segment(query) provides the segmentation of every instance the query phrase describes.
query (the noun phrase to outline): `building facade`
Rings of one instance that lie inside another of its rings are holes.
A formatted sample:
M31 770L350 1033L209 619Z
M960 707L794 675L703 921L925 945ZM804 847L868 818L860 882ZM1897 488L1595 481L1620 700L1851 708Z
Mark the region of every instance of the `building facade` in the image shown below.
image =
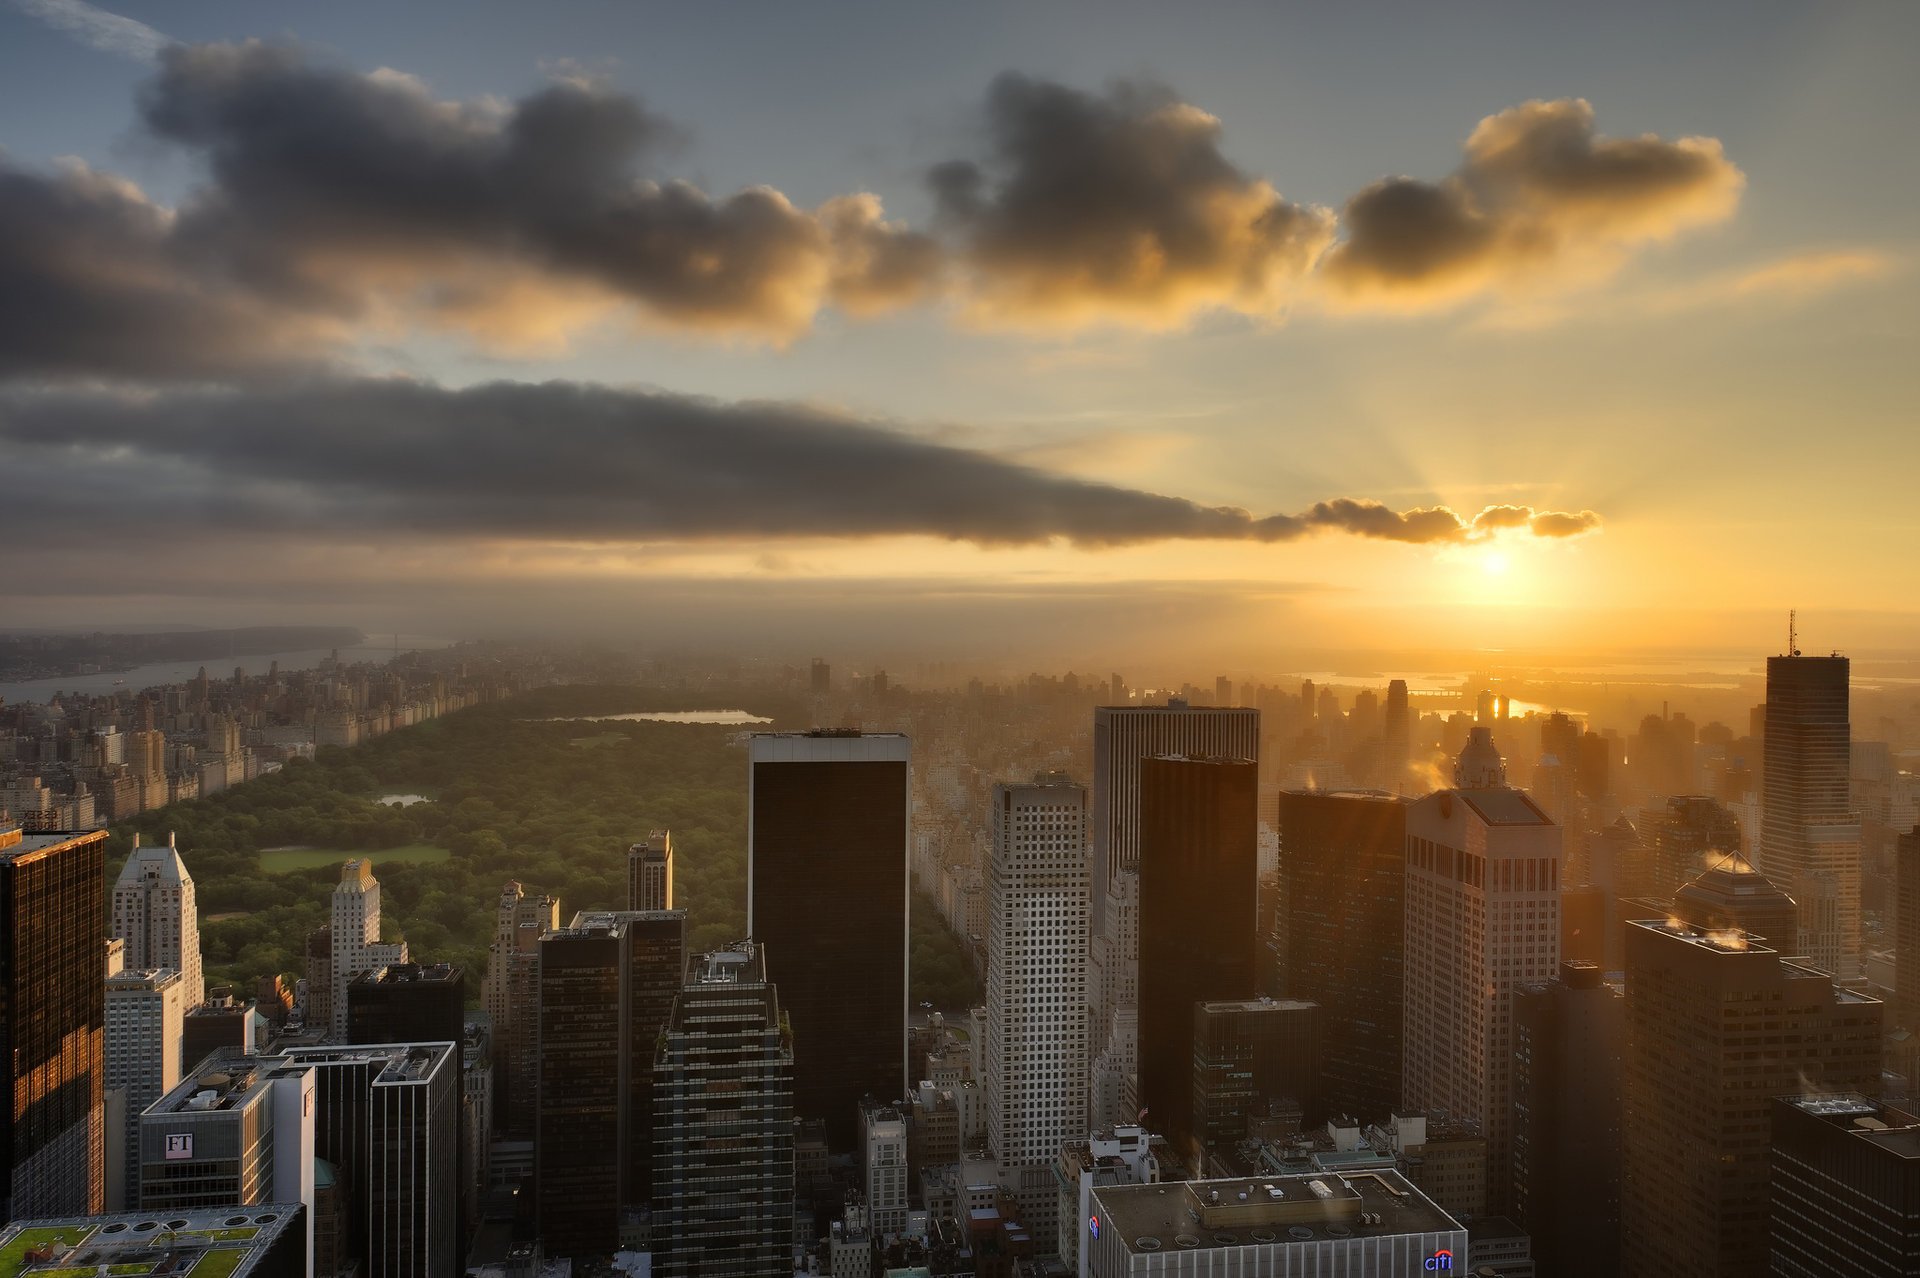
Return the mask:
M1844 1273L1852 1278L1903 1278L1920 1272L1920 1115L1855 1094L1773 1098L1769 1181L1771 1273L1776 1278L1823 1278Z
M112 934L126 943L125 962L129 968L172 970L181 972L187 1007L198 1006L205 998L195 885L175 847L172 834L164 846L142 846L137 832L134 846L114 886L112 896Z
M1763 756L1763 808L1758 869L1795 900L1800 908L1800 937L1786 951L1808 956L1815 967L1847 981L1860 973L1860 825L1850 801L1849 659L1841 656L1807 657L1796 655L1768 657Z
M629 911L663 911L673 909L673 853L670 830L652 830L646 840L632 845L628 849Z
M185 977L176 970L125 970L107 978L105 1000L104 1087L124 1094L124 1121L112 1144L119 1156L117 1164L110 1159L105 1174L117 1181L121 1208L139 1206L140 1171L138 1141L140 1113L178 1083L181 1073L182 1028L185 1011Z
M356 859L343 863L340 880L331 898L331 1033L343 1041L349 1036L347 985L359 972L409 960L405 942L385 943L381 942L381 892L370 860Z

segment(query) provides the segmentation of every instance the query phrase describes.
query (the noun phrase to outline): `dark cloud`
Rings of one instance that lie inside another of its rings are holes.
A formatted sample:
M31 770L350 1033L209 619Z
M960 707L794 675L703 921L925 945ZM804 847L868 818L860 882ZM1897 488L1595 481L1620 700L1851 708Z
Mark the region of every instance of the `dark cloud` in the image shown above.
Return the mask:
M16 529L34 527L36 493L63 504L78 481L90 491L92 531L112 539L164 510L171 532L380 534L380 530L462 538L621 542L807 536L927 535L992 545L1064 540L1086 546L1182 539L1283 541L1325 529L1403 542L1457 542L1475 538L1474 524L1441 507L1399 512L1372 502L1339 498L1297 515L1265 516L1033 469L986 453L945 446L867 422L778 403L736 403L567 383L495 384L454 391L405 381L326 381L270 390L182 392L159 396L17 394L0 400L0 460L23 496L10 507ZM74 536L72 520L61 520L59 538ZM1536 520L1583 517L1529 512Z
M1220 151L1221 124L1216 118L1156 87L1122 83L1099 95L1012 74L996 79L985 102L989 159L943 162L928 173L942 223L959 239L975 316L990 323L1063 325L1112 320L1158 326L1175 325L1201 310L1222 306L1259 314L1275 313L1332 235L1331 214L1285 200L1269 184L1239 171Z
M1714 138L1606 138L1595 133L1593 107L1583 100L1531 101L1484 119L1469 137L1461 167L1438 184L1397 176L1373 184L1348 201L1343 213L1344 238L1326 257L1320 271L1335 296L1351 304L1414 309L1452 301L1489 289L1528 286L1609 272L1633 247L1666 239L1685 228L1724 219L1736 205L1745 180Z

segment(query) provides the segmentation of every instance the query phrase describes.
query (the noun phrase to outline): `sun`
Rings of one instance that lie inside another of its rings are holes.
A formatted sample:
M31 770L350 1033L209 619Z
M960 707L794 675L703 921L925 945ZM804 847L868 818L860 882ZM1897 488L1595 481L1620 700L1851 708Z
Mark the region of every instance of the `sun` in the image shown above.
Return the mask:
M1488 577L1500 577L1505 575L1510 567L1510 562L1508 557L1505 553L1497 551L1488 551L1482 555L1480 560L1483 571Z

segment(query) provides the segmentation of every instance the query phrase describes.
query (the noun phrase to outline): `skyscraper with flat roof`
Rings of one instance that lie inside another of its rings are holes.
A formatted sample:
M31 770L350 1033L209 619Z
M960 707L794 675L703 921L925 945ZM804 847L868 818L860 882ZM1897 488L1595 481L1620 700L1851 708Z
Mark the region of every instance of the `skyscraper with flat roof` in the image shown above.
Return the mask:
M560 902L551 895L529 896L518 881L509 881L501 892L483 989L483 1002L489 1017L495 1073L494 1126L506 1140L525 1141L532 1138L538 1061L538 947L540 936L559 926Z
M1862 1094L1830 1094L1773 1098L1769 1181L1770 1273L1778 1278L1823 1278L1844 1273L1852 1278L1907 1278L1920 1272L1920 1116L1905 1106L1884 1105Z
M104 1087L124 1091L125 1125L110 1144L118 1154L118 1163L106 1166L106 1174L117 1181L120 1191L118 1200L123 1207L138 1206L140 1175L138 1152L139 1115L155 1100L176 1085L181 1073L181 1046L185 1011L185 977L173 969L125 970L106 979L104 1055Z
M0 1220L70 1213L97 1213L104 1208L104 1065L105 831L27 834L0 826L0 1046L0 1090L7 1107L0 1119Z
M1627 1039L1623 1083L1625 1108L1622 1206L1623 1272L1630 1278L1683 1274L1722 1278L1766 1271L1770 1098L1815 1090L1876 1090L1880 1075L1882 1006L1878 1001L1838 986L1829 974L1797 964L1738 931L1705 931L1683 922L1649 919L1626 923Z
M1895 983L1894 1024L1920 1033L1920 825L1898 837L1895 850L1896 901L1894 915Z
M902 1100L910 1087L906 1062L908 882L910 831L910 741L902 734L818 731L754 734L749 746L748 931L765 949L766 981L777 987L795 1039L794 1107L802 1117L823 1119L833 1146L851 1152L857 1137L857 1111L861 1099Z
M1559 967L1561 830L1523 791L1504 785L1498 756L1484 728L1475 727L1455 769L1459 789L1440 791L1414 802L1407 811L1403 1100L1411 1110L1443 1110L1456 1121L1477 1123L1486 1137L1490 1211L1504 1213L1509 1195L1512 1115L1513 994L1524 983L1551 980Z
M1086 790L1061 774L1042 774L1026 785L996 784L993 793L987 976L987 1035L982 1054L990 1146L1004 1187L1020 1202L1023 1222L1041 1238L1054 1236L1058 1194L1051 1169L1064 1140L1085 1135L1088 1051L1085 996L1090 875L1086 839ZM886 1232L877 1203L871 1203L876 1229Z
M136 970L159 969L181 972L187 1007L198 1006L205 998L195 885L180 856L170 833L166 844L142 846L137 832L134 845L112 891L112 935L126 941L125 966Z
M1799 905L1799 940L1789 949L1808 956L1815 966L1846 981L1860 972L1860 827L1850 799L1849 659L1841 656L1809 657L1794 655L1768 657L1763 756L1763 807L1758 868Z
M1247 1137L1249 1120L1266 1118L1273 1103L1296 1105L1307 1126L1322 1121L1322 1051L1324 1019L1319 1005L1306 1001L1263 997L1250 1000L1196 1002L1193 1007L1192 1056L1192 1120L1195 1143L1204 1151L1228 1150Z
M1203 1000L1240 1001L1255 997L1257 976L1257 766L1252 760L1173 756L1142 759L1139 768L1140 824L1139 857L1140 904L1139 1023L1140 1099L1181 1154L1191 1156L1196 1145L1193 1117L1194 1005Z

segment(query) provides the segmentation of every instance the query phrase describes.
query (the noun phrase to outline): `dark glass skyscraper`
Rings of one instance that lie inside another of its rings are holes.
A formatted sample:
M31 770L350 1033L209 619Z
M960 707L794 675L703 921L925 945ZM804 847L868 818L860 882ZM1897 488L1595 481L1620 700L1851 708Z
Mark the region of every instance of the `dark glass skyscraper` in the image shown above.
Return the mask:
M1242 1001L1254 997L1257 978L1257 765L1251 760L1175 756L1144 759L1139 768L1140 840L1139 1086L1141 1102L1184 1154L1193 1138L1193 1015L1196 1001Z
M1229 1149L1248 1135L1248 1120L1268 1117L1270 1105L1277 1102L1297 1104L1307 1126L1323 1120L1320 1098L1322 1009L1311 1002L1259 998L1255 1000L1195 1003L1193 1014L1193 1135L1203 1150Z
M371 969L356 974L347 984L349 1041L356 1044L411 1042L463 1042L467 985L463 969L455 965L406 963Z
M801 1117L823 1119L834 1148L852 1150L855 1138L861 1099L901 1100L909 1087L906 1064L909 793L909 739L903 735L822 731L754 735L750 746L748 929L765 950L767 973L790 1017L795 1045L794 1106Z
M1768 658L1763 755L1763 812L1758 869L1798 902L1801 936L1796 944L1781 947L1810 957L1816 967L1847 980L1858 973L1860 961L1860 830L1850 802L1849 660L1837 654L1825 657L1779 656Z
M1771 1274L1776 1278L1908 1278L1920 1272L1920 1115L1854 1093L1773 1099L1770 1193Z
M104 1206L105 861L106 832L24 834L17 829L0 830L0 1077L7 1108L0 1126L0 1220L102 1211Z
M1401 1101L1404 964L1403 885L1405 876L1406 804L1397 797L1371 792L1283 791L1278 797L1280 899L1275 938L1280 960L1280 994L1317 1003L1325 1010L1322 1031L1324 1102L1330 1110L1370 1121L1383 1121Z

